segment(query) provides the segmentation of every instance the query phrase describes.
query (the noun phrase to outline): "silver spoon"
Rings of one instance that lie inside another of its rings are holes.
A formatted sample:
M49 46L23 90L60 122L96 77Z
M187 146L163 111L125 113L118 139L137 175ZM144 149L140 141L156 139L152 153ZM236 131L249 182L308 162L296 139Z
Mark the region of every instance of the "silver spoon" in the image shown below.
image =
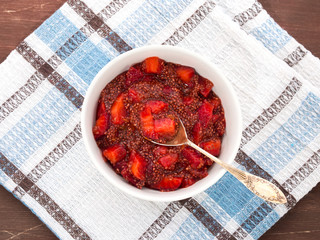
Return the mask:
M248 188L248 189L261 198L267 201L275 203L280 203L284 204L288 201L282 191L276 186L270 182L262 178L249 173L238 169L234 167L229 164L223 162L219 159L212 155L195 144L188 139L186 131L181 119L179 119L178 128L178 132L174 139L168 142L164 143L160 143L147 138L146 139L156 144L166 146L175 146L188 145L193 148L200 152L209 158L213 161L217 163L225 169L235 177Z

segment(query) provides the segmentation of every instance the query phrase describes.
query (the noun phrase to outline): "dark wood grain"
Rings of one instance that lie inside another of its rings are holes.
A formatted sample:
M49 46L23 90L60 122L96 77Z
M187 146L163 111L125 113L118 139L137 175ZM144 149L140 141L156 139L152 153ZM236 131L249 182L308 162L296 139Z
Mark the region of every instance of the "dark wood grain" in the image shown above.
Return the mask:
M16 46L21 41L28 35L36 29L40 24L57 10L64 2L63 0L50 1L40 0L1 0L0 9L0 62L2 62L6 57ZM260 0L263 6L276 21L295 38L316 56L320 57L320 1L316 0ZM263 240L320 240L320 184L319 184L306 196L288 213L259 239ZM14 239L53 240L57 239L51 231L25 206L2 187L0 187L0 239Z
M59 8L66 0L56 0L52 1L38 0L0 0L0 62L2 62L11 51L26 37L31 33L39 26Z

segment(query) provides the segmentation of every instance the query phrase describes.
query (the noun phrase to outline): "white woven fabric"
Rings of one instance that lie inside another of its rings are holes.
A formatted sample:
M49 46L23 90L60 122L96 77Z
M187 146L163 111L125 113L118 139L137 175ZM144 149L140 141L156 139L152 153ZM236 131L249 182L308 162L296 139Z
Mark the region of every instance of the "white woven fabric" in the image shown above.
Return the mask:
M116 0L110 1L85 0L87 1L69 1L65 4L17 47L0 66L1 79L0 84L0 183L24 203L61 239L257 239L277 221L320 181L319 157L320 129L320 96L319 87L320 61L276 24L259 3L251 0L239 1L232 0L222 1L187 0L161 1ZM287 205L276 205L268 203L255 196L227 173L214 185L204 192L186 201L167 203L158 203L139 200L126 195L109 184L92 164L84 147L79 123L82 102L89 84L100 69L108 62L125 51L150 44L169 44L189 49L199 53L218 66L233 85L240 102L243 118L243 134L241 146L234 164L272 181L284 191L289 201Z

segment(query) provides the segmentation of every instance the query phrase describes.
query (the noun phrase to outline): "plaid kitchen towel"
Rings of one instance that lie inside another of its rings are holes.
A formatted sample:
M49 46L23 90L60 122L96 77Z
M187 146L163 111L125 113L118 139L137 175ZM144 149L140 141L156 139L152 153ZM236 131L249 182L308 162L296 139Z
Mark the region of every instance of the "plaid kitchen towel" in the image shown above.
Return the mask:
M66 3L18 46L1 65L0 134L0 183L27 206L61 239L257 239L275 223L320 181L320 134L320 62L315 57L286 32L268 15L259 2L251 0L238 1L234 0L158 0L71 0ZM175 202L147 202L128 196L109 184L93 165L86 152L81 135L80 122L81 106L87 89L93 78L104 65L117 56L131 49L150 44L169 44L189 49L199 53L217 65L234 87L239 99L243 116L243 131L241 143L234 165L272 181L283 190L288 200L286 205L271 204L258 198L227 173L219 181L204 192L192 198Z

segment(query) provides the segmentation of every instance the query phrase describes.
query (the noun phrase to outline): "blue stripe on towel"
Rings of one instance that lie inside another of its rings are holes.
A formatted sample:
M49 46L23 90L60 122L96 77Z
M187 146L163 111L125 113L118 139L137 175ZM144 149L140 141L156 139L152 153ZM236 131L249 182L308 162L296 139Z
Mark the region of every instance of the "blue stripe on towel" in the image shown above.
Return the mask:
M240 182L234 177L230 173L226 173L218 182L209 188L205 191L225 212L239 224L242 224L249 215L253 211L263 203L263 200L257 197ZM246 203L250 202L250 204Z
M180 240L199 239L209 239L207 240L215 239L211 233L209 232L207 228L203 226L203 224L199 221L191 214L190 215L183 223L178 230L171 238L171 240L179 239Z
M251 216L252 220L250 220L251 222L251 224L244 224L243 227L250 235L253 239L257 239L265 232L269 229L280 219L280 216L274 211L275 210L271 211L271 206L270 209L267 210L271 212L268 212L264 211L264 214L261 214L261 212L255 216Z
M173 19L177 17L188 5L192 1L190 0L177 1L165 0L158 1L146 0L140 7L118 26L113 30L120 35L122 39L128 43L132 47L139 47L144 45L162 29Z
M320 133L320 98L310 92L307 96L293 115L262 144L249 156L257 162L261 167L272 175L276 175L280 171L301 151Z
M26 160L38 149L68 120L72 113L76 111L76 108L60 91L53 87L36 106L31 109L4 137L0 139L0 151L14 164L19 168L24 162Z
M224 210L217 202L215 202L213 198L209 196L208 195L201 203L201 204L207 211L210 214L223 226L224 226L231 220L231 216L226 212Z
M108 54L109 52L102 51L100 47L95 46L91 41L87 40L66 59L65 62L86 84L86 85L90 85L91 82L95 76L101 69L104 66L110 61L110 57Z
M264 23L260 26L255 28L248 33L251 34L258 40L263 43L263 45L273 53L277 52L277 51L285 45L291 38L291 36L277 24L274 20L270 18Z
M55 52L74 34L79 30L76 26L72 24L70 20L65 16L62 14L61 10L57 10L54 14L43 23L40 27L36 29L34 33L54 52Z

